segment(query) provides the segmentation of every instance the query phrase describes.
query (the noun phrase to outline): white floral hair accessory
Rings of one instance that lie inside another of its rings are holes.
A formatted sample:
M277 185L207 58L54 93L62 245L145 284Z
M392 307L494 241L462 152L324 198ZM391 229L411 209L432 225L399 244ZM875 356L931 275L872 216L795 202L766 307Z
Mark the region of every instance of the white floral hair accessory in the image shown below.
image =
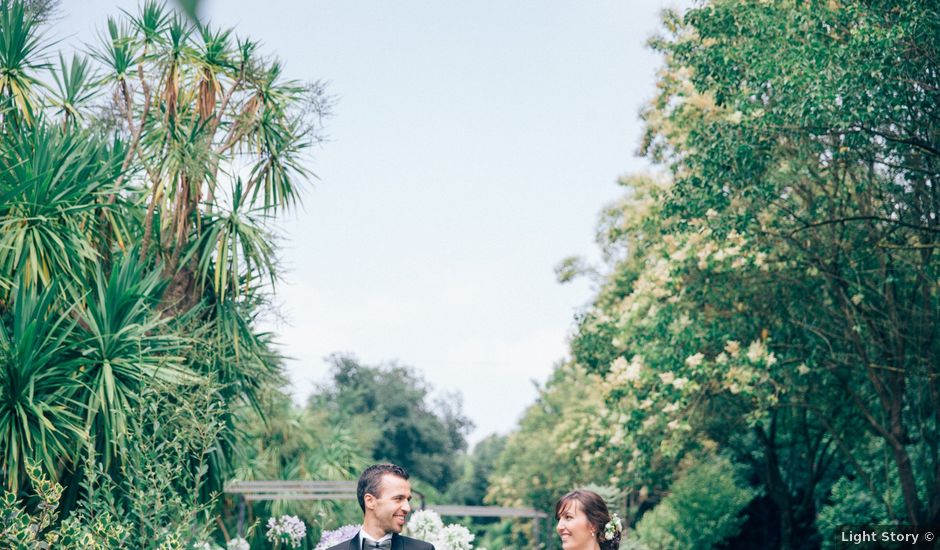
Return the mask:
M622 532L622 522L620 518L616 512L614 512L611 517L611 521L606 524L604 528L604 538L609 541L614 539L616 535Z

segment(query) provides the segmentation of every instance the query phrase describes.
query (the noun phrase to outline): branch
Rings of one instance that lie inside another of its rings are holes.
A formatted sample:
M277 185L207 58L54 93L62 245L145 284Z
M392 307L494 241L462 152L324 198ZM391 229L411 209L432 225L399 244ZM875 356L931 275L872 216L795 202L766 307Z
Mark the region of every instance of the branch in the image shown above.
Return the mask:
M131 120L132 136L131 143L123 161L120 174L116 183L116 187L120 187L125 177L131 161L138 146L149 111L151 104L151 89L149 83L145 80L142 64L138 64L138 73L144 93L144 103L139 126L134 131ZM112 195L109 200L109 204L113 204L117 195Z
M915 225L896 220L892 220L881 216L851 216L842 218L826 220L819 222L808 224L803 227L792 230L789 234L790 237L800 232L828 225L838 224L850 222L865 221L885 222L894 225L920 231L925 231L940 234L940 229L929 227Z

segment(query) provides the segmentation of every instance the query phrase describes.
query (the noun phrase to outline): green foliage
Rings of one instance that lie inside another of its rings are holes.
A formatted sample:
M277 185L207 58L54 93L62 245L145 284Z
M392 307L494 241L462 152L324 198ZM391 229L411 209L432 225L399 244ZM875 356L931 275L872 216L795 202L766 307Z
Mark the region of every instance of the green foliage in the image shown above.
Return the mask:
M881 512L883 508L882 503L872 496L867 487L855 481L845 478L840 478L832 487L829 497L830 502L820 509L817 521L823 542L823 548L835 548L836 543L841 538L838 534L845 525L885 525L890 524L890 520Z
M695 548L700 549L713 548L724 540L736 535L745 519L741 514L743 509L754 496L754 491L741 483L733 465L725 459L717 459L692 466L671 488L671 492L652 510L643 515L636 527L635 531L640 543L650 550Z
M663 214L683 219L678 227L699 227L717 237L718 251L728 251L720 242L737 232L755 246L732 274L739 287L728 295L765 328L779 366L796 365L795 376L778 378L777 401L788 398L813 415L811 428L827 433L846 456L855 450L844 441L846 425L863 423L883 438L904 497L903 515L909 523L930 523L938 516L940 497L933 480L937 460L914 461L918 440L935 447L938 417L916 411L937 411L936 379L938 314L937 214L933 193L940 170L940 152L931 143L938 131L936 58L940 13L933 4L900 2L817 2L802 4L719 1L670 20L671 36L654 44L668 56L660 93L645 116L649 127L648 153L668 166L677 177ZM773 275L757 285L746 267L756 259ZM774 309L755 308L754 287L773 298ZM704 270L711 273L718 257L709 253L699 258ZM853 407L836 411L827 404L849 402ZM699 346L706 359L718 349ZM793 387L812 388L797 399Z
M241 412L247 445L243 450L240 465L235 474L237 480L355 480L371 460L344 422L334 422L322 411L316 411L295 405L289 397L277 392L270 392L262 405L262 414L252 409ZM361 523L362 514L356 502L325 500L321 501L280 501L251 503L250 516L259 518L278 517L284 514L295 515L301 518L308 527L306 542L311 549L315 545L323 530L334 529L340 525ZM237 518L227 513L224 518L229 532L234 534L237 529ZM265 546L263 529L254 534L253 543Z
M34 288L20 294L6 322L0 323L0 440L4 465L2 471L5 489L15 492L26 482L27 463L41 465L47 473L57 474L57 461L75 458L73 453L87 437L80 415L74 412L71 399L82 388L71 375L75 366L74 358L67 354L66 342L76 323L50 314L50 307L56 295L55 289L48 289L40 294Z
M111 514L124 520L131 526L129 539L138 548L154 549L167 547L177 541L184 545L196 540L205 540L207 531L214 530L212 514L217 496L204 500L200 491L209 472L209 459L215 449L219 435L226 427L220 418L226 405L217 388L208 383L188 386L179 396L173 390L180 387L157 380L142 389L140 402L133 408L134 424L139 428L129 435L119 476L105 476L104 471L89 480L101 482L99 486L87 491L87 498L93 502L100 499L107 502Z
M460 477L452 484L448 490L446 499L448 503L470 505L483 505L489 483L488 480L494 470L496 461L504 449L507 441L505 436L493 434L478 442L474 447L472 453L463 456L463 471Z
M508 506L531 506L550 513L557 499L567 492L588 483L617 485L619 480L610 478L608 473L591 467L593 458L608 452L603 445L581 446L575 442L582 431L600 435L604 427L598 422L598 413L603 407L603 395L599 378L572 364L559 365L545 387L540 389L538 400L525 411L517 431L510 436L496 462L495 470L491 477L486 500L490 503Z
M935 523L940 507L937 480L940 342L940 265L935 254L940 216L934 196L940 174L938 76L940 13L934 4L889 1L769 2L715 0L664 18L665 33L651 42L664 59L655 97L643 114L648 129L642 151L667 170L670 178L626 177L624 198L603 212L598 233L605 262L602 284L592 306L580 316L571 344L572 362L555 373L601 397L587 407L573 397L578 390L551 384L511 437L492 482L491 495L500 502L544 505L573 478L623 486L634 506L665 492L685 460L700 460L718 451L749 470L780 518L779 543L787 549L815 539L816 513L829 497L845 500L838 478L855 479L889 520L917 524ZM669 523L686 511L661 507L659 524ZM523 446L539 458L524 458Z
M25 122L29 124L40 107L37 95L42 84L35 73L46 66L40 60L46 46L39 31L41 20L40 14L30 10L24 2L4 0L0 5L0 109L12 111Z
M48 287L54 281L62 285L81 285L93 271L94 262L101 257L95 246L96 209L105 195L113 191L124 151L120 143L110 144L83 130L52 127L40 120L38 125L5 132L0 147L0 290L6 302L11 300L10 288L16 280L26 288L36 284ZM107 216L114 215L110 207L98 213ZM126 242L127 236L115 235Z
M387 460L403 466L415 476L429 483L439 491L444 491L458 475L457 466L457 454L466 448L465 435L471 424L462 412L459 396L451 396L433 403L429 402L429 388L417 372L410 368L393 364L374 367L360 364L355 358L347 356L332 356L332 381L309 399L313 411L326 411L330 422L365 428L364 433L373 435L373 439L361 442L374 460Z
M62 493L62 486L47 479L43 473L42 468L34 464L28 464L27 471L30 482L35 491L35 506L31 513L20 506L15 494L6 491L0 501L0 544L12 550L58 549L65 550L114 550L125 548L129 530L127 524L115 519L107 513L90 515L87 509L80 510L61 523L57 522L59 514L59 503Z
M270 226L278 209L296 203L308 173L304 165L329 104L319 85L286 81L280 64L262 55L254 43L187 18L154 1L145 1L136 12L112 18L91 57L47 64L42 33L50 2L0 2L0 383L0 483L20 499L6 504L33 515L27 461L38 465L44 477L63 486L55 508L68 518L60 526L82 541L108 522L103 514L124 518L126 542L132 548L172 548L207 539L224 481L232 476L249 409L260 411L261 398L282 385L280 358L256 324L275 279L276 253ZM340 450L320 458L341 465L351 456ZM330 432L315 443L335 442L342 447L344 435ZM312 464L316 472L331 472L325 464ZM251 173L243 184L234 174ZM56 529L51 523L34 532Z

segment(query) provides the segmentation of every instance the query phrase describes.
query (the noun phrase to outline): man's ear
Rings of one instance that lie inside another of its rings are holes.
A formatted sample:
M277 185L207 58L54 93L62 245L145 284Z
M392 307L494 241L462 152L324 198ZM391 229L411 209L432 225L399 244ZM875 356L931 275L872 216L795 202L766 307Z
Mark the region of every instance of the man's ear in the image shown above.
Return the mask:
M370 493L366 493L364 496L364 503L367 510L371 510L375 508L376 497Z

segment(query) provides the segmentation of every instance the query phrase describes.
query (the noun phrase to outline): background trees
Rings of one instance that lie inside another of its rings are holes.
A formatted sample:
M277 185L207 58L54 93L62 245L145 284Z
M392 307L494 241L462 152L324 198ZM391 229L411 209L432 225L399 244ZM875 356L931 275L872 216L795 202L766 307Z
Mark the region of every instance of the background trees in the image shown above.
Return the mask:
M363 365L352 356L336 355L331 358L332 367L331 379L310 398L308 407L311 411L324 413L331 424L350 426L356 432L362 449L376 461L388 461L401 465L417 478L431 485L435 490L443 493L459 476L458 455L467 448L465 436L473 424L462 413L460 395L453 395L431 402L430 389L419 373L412 368L396 364L373 366Z
M657 94L643 114L648 129L642 151L669 172L661 178L625 178L625 198L602 214L598 240L608 264L595 302L582 316L571 344L573 364L560 366L602 395L602 404L586 414L572 401L557 413L554 429L531 429L542 410L534 406L507 445L507 458L516 445L549 438L557 451L522 473L510 458L496 475L490 496L501 502L513 501L503 488L529 483L527 503L552 482L528 475L541 469L563 479L625 485L634 496L626 501L638 517L668 489L694 469L687 467L719 454L744 467L746 479L764 493L745 510L748 520L779 529L776 539L760 544L811 548L829 540L835 514L919 525L935 521L940 488L936 475L938 322L937 235L937 41L940 19L934 5L891 2L749 2L718 0L665 18L666 35L651 42L665 57ZM568 417L592 420L577 430L564 430ZM575 390L557 386L553 393L574 395ZM864 515L859 503L874 506Z

